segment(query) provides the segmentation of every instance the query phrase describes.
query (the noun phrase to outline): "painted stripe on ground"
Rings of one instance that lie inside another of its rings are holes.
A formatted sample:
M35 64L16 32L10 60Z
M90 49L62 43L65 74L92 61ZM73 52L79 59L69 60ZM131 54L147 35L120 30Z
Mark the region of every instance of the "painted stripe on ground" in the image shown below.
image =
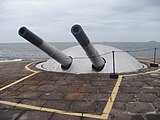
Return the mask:
M30 78L30 77L35 75L41 71L35 71L30 69L29 66L33 64L34 63L30 63L26 65L25 68L27 70L31 72L33 72L33 73L22 78L16 81L1 88L0 87L0 91L1 91L14 85L19 83L28 78Z
M62 114L69 115L73 116L86 117L92 118L99 119L107 120L111 111L112 107L114 102L119 89L119 87L121 83L123 76L128 77L133 76L142 75L158 72L160 71L160 69L158 69L156 70L143 73L123 75L120 75L119 78L118 78L114 88L110 97L109 98L107 103L103 111L103 114L101 115L88 114L69 112L55 109L49 108L47 108L35 106L24 104L17 103L6 101L4 101L0 100L0 103L3 104L14 106L25 108L31 109L34 110L42 111L51 112ZM26 64L25 69L26 69L32 72L35 72L31 74L33 76L32 74L34 74L34 75L38 73L39 73L39 71L35 71L30 69L29 66L33 63L31 63L27 65ZM24 80L28 78L25 78L29 76L31 77L29 74L28 76L24 77ZM16 85L12 83L12 85L10 86L14 85ZM20 82L15 81L17 82L18 83ZM23 79L22 77L21 79Z
M159 69L155 70L142 73L131 74L123 75L121 76L126 77L130 77L134 76L143 75L154 73L159 72L160 71L160 67Z
M27 64L25 67L25 69L31 72L35 73L39 73L41 71L36 71L29 68L29 66L30 66L35 63L32 63L34 62Z
M1 88L0 87L0 91L1 91L14 85L19 83L28 78L35 75L36 74L38 73L33 73L29 75L18 80L12 83L5 86Z

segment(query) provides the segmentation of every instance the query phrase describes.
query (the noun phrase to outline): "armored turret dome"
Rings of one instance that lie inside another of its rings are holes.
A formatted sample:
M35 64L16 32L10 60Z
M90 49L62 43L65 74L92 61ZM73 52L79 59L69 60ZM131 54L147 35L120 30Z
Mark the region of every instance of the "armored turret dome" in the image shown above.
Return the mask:
M80 25L76 24L72 26L71 31L71 32L76 39L80 45L69 48L62 51L60 51L56 48L43 40L38 36L25 27L21 27L18 32L20 36L24 38L31 43L40 49L51 57L48 61L40 63L36 66L37 68L48 71L62 72L73 73L78 73L76 74L83 73L93 73L97 72L102 73L117 73L130 72L134 72L146 67L146 66L137 61L135 58L119 49L110 46L104 45L98 45L100 44L93 45Z
M105 59L106 62L104 68L100 71L97 72L101 73L112 73L113 71L113 56L112 51L116 51L114 52L115 60L115 71L116 73L131 72L135 72L141 69L147 67L143 64L142 64L133 57L127 53L121 50L114 47L108 46L106 45L96 44L92 46L94 46L101 56L101 57ZM44 62L41 63L36 66L38 68L47 71L61 72L72 73L78 73L76 74L85 73L94 73L98 71L94 71L92 68L92 64L88 57L80 45L76 45L78 46L71 47L62 51L65 54L72 57L73 59L72 63L69 69L65 70L62 69L60 64L56 61L53 59L49 59L48 61Z

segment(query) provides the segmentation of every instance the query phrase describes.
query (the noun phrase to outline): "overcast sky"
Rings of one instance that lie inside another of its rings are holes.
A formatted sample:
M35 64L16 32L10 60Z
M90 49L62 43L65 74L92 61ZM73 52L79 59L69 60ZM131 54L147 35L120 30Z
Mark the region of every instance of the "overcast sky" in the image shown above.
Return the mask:
M26 42L25 40L18 36L17 31L21 26L25 26L36 33L38 35L45 40L49 42L76 42L75 38L71 34L70 30L72 25L77 23L82 26L92 42L141 42L156 41L160 42L160 0L0 0L0 42L5 43Z

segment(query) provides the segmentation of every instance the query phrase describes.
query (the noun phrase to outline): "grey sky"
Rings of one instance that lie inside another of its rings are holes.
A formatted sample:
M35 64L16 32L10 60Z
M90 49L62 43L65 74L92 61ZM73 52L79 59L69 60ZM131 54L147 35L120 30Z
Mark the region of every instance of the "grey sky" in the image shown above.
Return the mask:
M18 29L22 26L26 26L37 34L45 40L49 42L76 42L70 31L71 26L76 23L80 24L84 29L91 40L95 42L103 42L101 41L110 42L146 42L154 40L160 42L160 0L0 0L0 43L11 42L26 42L22 38L17 35Z

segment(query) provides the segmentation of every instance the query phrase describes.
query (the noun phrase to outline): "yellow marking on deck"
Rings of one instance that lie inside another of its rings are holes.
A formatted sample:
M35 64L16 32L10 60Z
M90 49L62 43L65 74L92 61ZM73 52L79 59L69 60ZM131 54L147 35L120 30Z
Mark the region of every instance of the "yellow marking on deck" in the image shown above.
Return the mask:
M97 119L107 120L106 119L107 116L103 116L103 114L101 115L89 114L84 113L83 116L84 117L92 118Z
M111 96L110 96L106 106L105 107L103 111L104 114L109 114L112 108L114 102L119 89L120 83L121 85L122 77L123 76L119 76L119 77L112 92Z
M61 114L68 115L77 116L81 117L82 115L82 113L79 113L69 112L61 110L54 109L50 108L46 108L42 107L41 110L41 111L50 112Z
M62 113L62 114L74 116L79 116L79 117L83 116L83 113L76 113L68 112L64 112L66 113Z
M4 104L12 106L16 106L18 103L11 102L7 101L0 100L0 103L3 104Z
M41 110L41 107L29 105L25 104L20 104L20 103L16 105L17 107L26 108L34 110Z
M34 110L49 112L62 114L67 115L83 117L93 118L98 119L107 120L111 111L112 107L118 92L119 88L120 85L123 77L129 77L133 76L144 75L153 73L160 72L160 67L159 69L147 72L134 74L119 75L119 76L110 96L106 105L103 111L103 114L101 115L82 113L79 113L69 112L61 110L49 108L41 107L30 105L17 103L6 101L0 100L0 104L4 104L14 106L25 108L31 109ZM14 82L0 89L0 91L12 86L32 76L40 72L38 71L36 71L29 68L29 66L33 63L31 63L27 65L26 64L25 69L26 69L31 72L33 72L33 73Z
M142 73L130 74L123 75L121 76L128 77L129 77L141 75L145 75L158 72L160 71L160 67L159 69L155 70Z
M35 75L36 74L40 72L41 71L35 71L30 69L29 66L34 63L30 63L26 65L25 68L27 70L31 72L33 72L33 73L22 78L12 83L5 86L1 88L0 87L0 91L1 91L12 86L21 82L24 80L25 80L30 77Z
M1 88L0 87L0 91L1 91L14 85L19 83L28 78L35 75L36 74L38 73L33 73L29 75L18 80L12 83L5 86Z
M25 69L31 72L35 73L39 73L41 71L36 71L29 68L29 66L33 64L33 62L28 64L25 66Z

